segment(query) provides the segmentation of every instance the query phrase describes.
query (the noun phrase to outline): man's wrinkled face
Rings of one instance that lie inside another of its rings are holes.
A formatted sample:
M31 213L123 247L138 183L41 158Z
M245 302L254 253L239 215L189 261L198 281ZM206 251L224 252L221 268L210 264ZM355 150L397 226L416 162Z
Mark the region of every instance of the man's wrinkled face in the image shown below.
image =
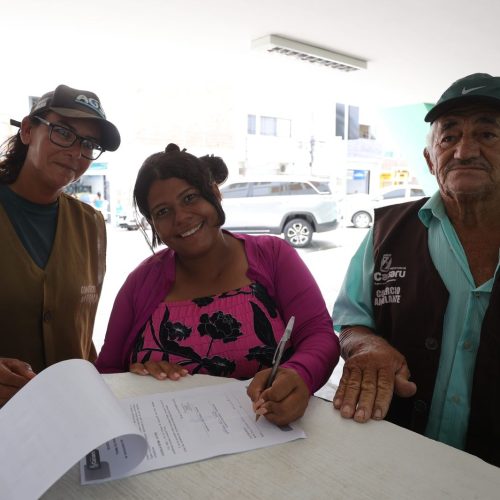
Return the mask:
M436 177L442 195L454 198L462 196L486 197L496 190L500 189L500 111L484 105L473 105L451 111L438 118L433 125L431 144L424 153L430 170Z

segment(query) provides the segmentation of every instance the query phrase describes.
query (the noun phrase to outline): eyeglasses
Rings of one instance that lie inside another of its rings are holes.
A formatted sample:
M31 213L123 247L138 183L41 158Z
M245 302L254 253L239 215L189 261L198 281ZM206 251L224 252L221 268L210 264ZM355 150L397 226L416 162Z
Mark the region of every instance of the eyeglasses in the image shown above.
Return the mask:
M77 134L73 131L63 126L52 123L38 116L33 117L49 127L49 140L56 145L65 148L69 148L73 146L77 140L80 142L80 150L83 157L90 160L96 160L105 151L102 147L91 140Z

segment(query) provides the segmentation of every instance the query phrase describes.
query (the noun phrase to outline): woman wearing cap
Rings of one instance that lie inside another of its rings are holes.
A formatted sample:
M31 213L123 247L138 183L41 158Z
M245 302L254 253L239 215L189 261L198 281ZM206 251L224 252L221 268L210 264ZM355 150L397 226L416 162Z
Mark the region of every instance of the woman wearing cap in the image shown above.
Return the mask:
M42 96L22 122L10 121L20 127L19 132L4 143L0 156L0 274L3 278L0 293L0 406L7 401L38 372L53 363L70 358L95 359L96 355L91 336L105 269L106 238L103 217L97 210L63 193L66 187L80 178L94 160L105 150L115 151L121 142L116 126L106 120L98 98L94 93L60 85L53 91Z
M188 373L200 373L244 379L255 377L248 390L256 411L276 424L285 424L299 418L305 411L310 395L327 381L339 357L338 340L334 334L331 320L317 284L294 249L277 237L233 234L221 229L225 219L218 187L227 177L228 171L222 159L211 156L198 158L170 143L165 152L154 154L145 161L139 172L134 189L134 204L152 226L152 247L163 241L168 247L147 259L130 274L115 300L104 344L96 364L101 372L131 371L138 374L176 380ZM272 386L264 392L277 343L283 334L286 323L293 315L295 322L282 366Z

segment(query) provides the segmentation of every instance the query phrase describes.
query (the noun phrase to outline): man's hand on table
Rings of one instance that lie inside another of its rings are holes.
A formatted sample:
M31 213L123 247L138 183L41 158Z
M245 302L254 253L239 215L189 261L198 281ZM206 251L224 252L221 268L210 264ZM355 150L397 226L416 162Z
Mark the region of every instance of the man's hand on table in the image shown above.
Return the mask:
M4 405L8 400L12 397L27 383L36 375L32 370L29 364L20 360L11 358L0 358L0 406Z
M415 383L409 381L410 372L403 355L395 349L383 339L377 336L369 329L365 327L351 327L342 331L341 336L342 353L346 360L339 385L333 400L334 408L339 409L343 418L353 418L358 422L365 422L371 418L378 420L385 418L394 392L401 397L410 397L414 395L417 389Z

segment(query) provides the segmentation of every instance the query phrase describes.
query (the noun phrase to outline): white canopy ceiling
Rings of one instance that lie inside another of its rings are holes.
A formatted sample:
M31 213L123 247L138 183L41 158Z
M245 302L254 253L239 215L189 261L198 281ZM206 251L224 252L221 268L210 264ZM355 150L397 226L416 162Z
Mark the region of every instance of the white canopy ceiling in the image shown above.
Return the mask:
M158 79L178 79L204 63L207 78L223 77L223 66L239 71L251 55L251 41L268 34L276 34L368 60L368 69L349 76L348 86L382 105L395 105L419 102L433 102L453 80L473 72L500 73L498 22L500 15L500 3L493 0L422 0L418 1L398 0L252 0L89 0L82 2L67 0L0 0L0 38L3 56L2 88L14 86L32 94L46 89L61 81L76 81L84 88L99 79L100 85L105 82L112 93L133 82L158 84Z

